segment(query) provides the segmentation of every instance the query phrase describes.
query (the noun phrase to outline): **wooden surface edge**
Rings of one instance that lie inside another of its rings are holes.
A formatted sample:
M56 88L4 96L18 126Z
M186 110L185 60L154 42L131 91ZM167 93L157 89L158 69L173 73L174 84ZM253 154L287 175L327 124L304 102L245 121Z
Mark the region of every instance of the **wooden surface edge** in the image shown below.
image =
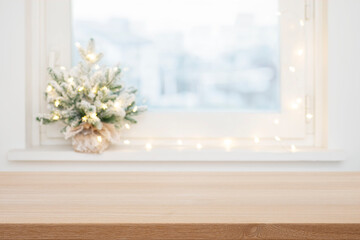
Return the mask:
M59 239L64 240L96 240L100 239L105 240L117 240L121 239L132 240L181 240L216 240L220 239L225 240L248 239L285 240L298 240L302 239L313 240L360 240L360 224L173 224L168 224L0 224L0 239L3 240L51 240Z

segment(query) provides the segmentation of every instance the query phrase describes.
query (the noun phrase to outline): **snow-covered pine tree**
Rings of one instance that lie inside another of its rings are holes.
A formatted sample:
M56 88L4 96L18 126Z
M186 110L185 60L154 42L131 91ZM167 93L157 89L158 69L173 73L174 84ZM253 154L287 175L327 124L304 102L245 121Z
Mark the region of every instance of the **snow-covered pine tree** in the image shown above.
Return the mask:
M83 131L91 132L97 140L98 145L102 142L110 142L114 141L117 131L123 127L137 122L133 117L146 110L146 106L136 106L136 89L132 88L127 88L121 80L122 69L118 66L111 67L101 66L98 63L104 54L95 52L95 47L94 40L90 39L87 48L83 48L80 44L76 44L80 54L81 60L78 65L68 70L63 67L54 69L49 67L48 71L51 78L48 84L45 95L49 112L41 115L36 119L43 124L49 124L60 121L64 123L65 127L62 131L66 138L74 137ZM82 151L79 148L74 150ZM92 152L88 150L85 152Z

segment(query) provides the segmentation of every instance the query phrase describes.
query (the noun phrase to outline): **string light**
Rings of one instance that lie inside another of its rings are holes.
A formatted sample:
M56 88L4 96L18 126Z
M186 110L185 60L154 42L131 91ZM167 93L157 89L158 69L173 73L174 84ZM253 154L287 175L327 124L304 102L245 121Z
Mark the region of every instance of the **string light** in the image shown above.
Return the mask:
M106 110L108 107L106 104L102 103L101 108L104 110Z
M114 66L113 71L117 71L118 69L119 68L115 67Z
M77 90L80 92L84 90L84 87L82 86Z
M127 123L124 125L126 129L130 129L130 125Z
M147 151L150 151L152 149L152 145L150 143L146 143L145 147Z
M302 99L300 98L298 98L295 100L296 101L291 104L291 108L295 110L299 108L299 106L302 102Z
M295 102L291 104L291 108L294 109L298 109L299 108L299 104L296 102Z
M48 85L46 89L47 92L49 92L53 91L53 87L50 85Z
M114 105L115 108L120 108L121 106L121 102L120 101L116 101Z
M70 84L73 83L73 79L74 81L73 77L69 77L68 80L68 81Z
M79 48L81 47L81 44L78 42L76 42L75 45L78 49Z
M293 73L296 71L295 67L293 66L289 66L289 71Z
M199 150L203 148L202 144L198 143L197 142L196 147L198 150Z
M139 107L135 106L132 111L135 112L136 112L138 108Z
M276 125L278 125L280 123L279 119L274 119L273 123Z
M54 120L59 120L60 118L61 117L57 114L54 114L52 118Z
M106 91L107 89L107 87L105 86L103 87L99 90Z
M129 145L130 143L130 141L129 140L125 140L122 142L126 145Z
M177 145L183 145L183 141L180 139L177 140Z
M279 142L280 140L281 142L281 138L279 136L275 136L274 139Z
M231 139L225 139L224 142L224 144L226 151L230 151L231 147L232 147L232 143L233 143Z
M232 140L230 139L226 139L224 140L224 144L226 147L230 147L232 144Z
M59 68L63 71L67 69L63 66L62 66Z
M86 58L91 62L97 61L96 60L96 55L94 53L90 53L86 55Z
M100 67L97 63L94 67L95 70L98 70Z
M100 144L102 141L102 137L101 136L97 136L97 140Z
M83 116L82 119L83 122L87 122L88 118L87 116Z
M297 51L297 55L300 56L302 56L304 52L304 50L302 49L298 49Z
M305 24L305 23L303 19L301 19L299 20L299 24L302 28Z
M254 141L257 145L260 141L259 137L255 136L254 139Z
M94 112L90 114L90 118L94 118L93 119L97 117L97 114Z
M60 101L59 100L55 100L54 105L56 107L58 107L60 105Z
M310 120L313 118L313 114L309 113L307 113L306 116L307 119Z
M295 145L291 145L290 150L293 152L297 151L297 149Z

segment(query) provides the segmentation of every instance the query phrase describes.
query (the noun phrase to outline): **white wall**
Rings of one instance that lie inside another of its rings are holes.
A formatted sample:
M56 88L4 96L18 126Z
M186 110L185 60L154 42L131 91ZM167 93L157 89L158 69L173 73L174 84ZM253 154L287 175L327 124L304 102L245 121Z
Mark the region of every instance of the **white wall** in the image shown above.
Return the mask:
M332 163L317 162L309 163L252 163L248 162L232 163L112 163L81 163L77 162L73 163L55 162L51 163L37 162L9 162L6 155L10 149L25 148L25 61L24 57L25 45L25 18L24 13L26 0L0 0L0 76L1 80L0 91L0 171L89 171L93 170L110 171L132 171L169 170L182 171L186 170L197 171L311 171L360 171L360 63L359 59L360 53L360 0L329 0L329 70L328 74L329 114L329 147L340 147L346 151L348 158L344 162Z

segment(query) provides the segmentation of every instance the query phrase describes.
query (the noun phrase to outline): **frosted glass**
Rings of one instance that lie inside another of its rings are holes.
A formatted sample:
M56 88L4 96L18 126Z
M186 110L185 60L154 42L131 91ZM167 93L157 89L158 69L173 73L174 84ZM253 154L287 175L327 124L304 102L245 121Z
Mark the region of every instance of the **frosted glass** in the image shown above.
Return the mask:
M280 83L279 72L279 39L278 0L119 0L72 0L73 26L73 42L86 43L90 37L95 39L98 49L106 55L101 63L112 65L118 63L127 68L123 78L127 85L135 86L146 99L150 109L198 110L273 111L279 110ZM73 59L74 63L79 60L74 48Z

